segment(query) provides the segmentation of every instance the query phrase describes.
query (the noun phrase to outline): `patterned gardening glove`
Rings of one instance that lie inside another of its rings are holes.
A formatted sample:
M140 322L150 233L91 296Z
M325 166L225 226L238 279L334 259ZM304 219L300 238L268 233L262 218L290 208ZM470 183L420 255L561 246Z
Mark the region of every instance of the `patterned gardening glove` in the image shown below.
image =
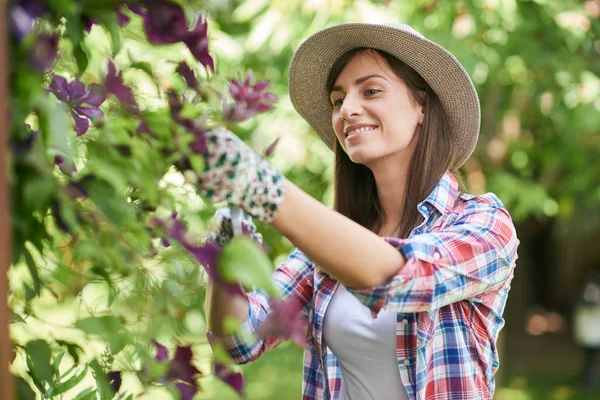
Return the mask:
M257 228L253 221L251 216L240 210L241 213L238 220L234 222L232 216L232 212L230 208L226 207L217 209L209 225L206 241L211 242L221 247L227 243L235 236L242 234L249 236L254 242L261 246L262 246L262 235L257 232ZM234 232L234 224L239 226L240 232Z
M227 201L231 205L240 207L263 223L268 224L272 222L284 198L284 187L285 179L283 175L277 171L273 165L259 155L234 134L223 128L218 128L206 134L206 147L204 172L198 175L199 181L197 185L200 193L213 202Z

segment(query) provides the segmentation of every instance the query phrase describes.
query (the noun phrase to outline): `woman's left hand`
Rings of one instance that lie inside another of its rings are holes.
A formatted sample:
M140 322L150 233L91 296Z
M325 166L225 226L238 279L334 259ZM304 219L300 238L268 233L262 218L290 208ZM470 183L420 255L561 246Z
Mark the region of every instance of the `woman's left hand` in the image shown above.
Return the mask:
M222 127L206 133L206 147L204 172L198 175L199 180L197 186L201 194L213 202L227 201L231 205L238 206L263 223L267 224L273 221L279 206L283 203L285 177L275 169L275 167L249 147L233 133Z

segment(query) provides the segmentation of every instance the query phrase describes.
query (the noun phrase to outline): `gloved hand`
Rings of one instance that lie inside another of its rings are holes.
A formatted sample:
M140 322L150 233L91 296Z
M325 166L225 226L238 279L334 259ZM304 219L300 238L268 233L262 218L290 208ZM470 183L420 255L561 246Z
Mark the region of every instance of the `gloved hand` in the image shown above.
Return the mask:
M234 224L232 220L232 213L230 208L226 207L217 209L209 225L206 241L214 243L220 247L224 246L227 243L235 236L241 233L249 236L253 241L259 245L262 245L262 235L258 233L255 225L252 220L251 216L242 212L241 217L237 222L239 223L240 233L234 233Z
M234 134L223 128L218 128L207 133L207 137L204 172L198 175L199 180L197 185L200 193L213 202L227 201L230 205L238 206L265 224L272 223L279 206L283 203L285 178L266 160L259 155Z

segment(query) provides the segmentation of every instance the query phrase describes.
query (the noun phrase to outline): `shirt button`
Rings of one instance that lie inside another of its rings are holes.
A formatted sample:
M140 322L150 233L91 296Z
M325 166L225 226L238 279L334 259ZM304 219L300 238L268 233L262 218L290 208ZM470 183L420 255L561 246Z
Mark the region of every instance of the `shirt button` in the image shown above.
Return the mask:
M409 322L407 319L403 319L402 322L403 325L408 325L408 321Z
M404 365L406 366L410 365L410 361L407 359L404 360Z
M441 257L440 253L439 252L435 252L433 255L433 256L435 260L439 260Z

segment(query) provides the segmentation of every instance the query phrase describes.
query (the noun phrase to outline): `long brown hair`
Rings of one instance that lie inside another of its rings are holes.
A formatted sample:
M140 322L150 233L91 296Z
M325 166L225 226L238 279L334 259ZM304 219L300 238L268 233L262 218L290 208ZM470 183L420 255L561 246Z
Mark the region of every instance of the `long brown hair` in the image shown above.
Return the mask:
M400 224L399 237L406 238L415 227L422 222L423 218L416 208L431 192L452 163L454 155L454 148L449 128L439 98L422 77L413 69L401 61L387 53L376 49L356 48L342 55L332 66L327 82L327 89L330 93L338 76L347 64L360 53L367 52L374 56L378 54L385 59L388 65L405 83L414 99L423 107L424 120L418 133L418 140L410 163L405 191L405 201ZM379 202L376 184L372 171L364 165L352 162L336 139L334 147L335 157L334 192L334 209L363 226L377 233L382 228L383 218L382 210ZM462 188L463 184L459 174L454 173Z

